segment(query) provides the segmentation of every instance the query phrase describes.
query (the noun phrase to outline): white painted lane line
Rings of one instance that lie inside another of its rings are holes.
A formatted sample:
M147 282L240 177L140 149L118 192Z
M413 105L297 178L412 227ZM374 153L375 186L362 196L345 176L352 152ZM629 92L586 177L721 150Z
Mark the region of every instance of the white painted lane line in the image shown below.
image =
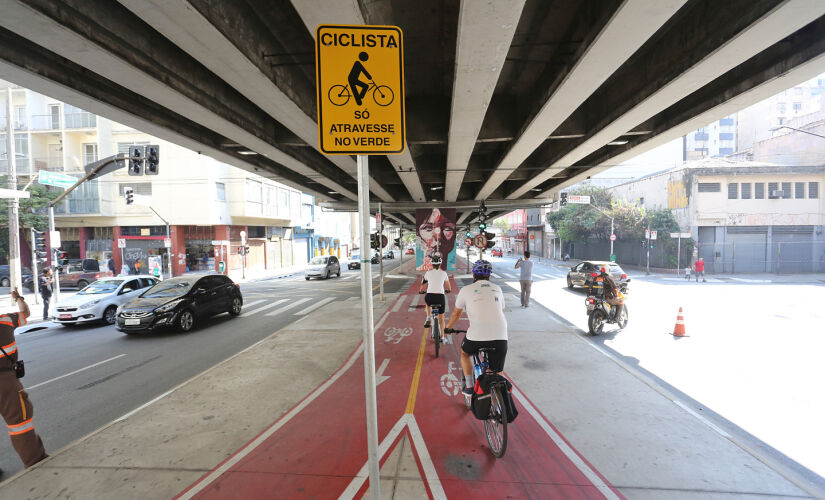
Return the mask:
M307 298L300 299L276 310L265 314L265 316L276 316L282 313L287 310L297 306L312 299L307 297Z
M401 306L405 300L407 296L402 295L396 302L392 308L392 312L397 312L399 311Z
M492 277L497 279L501 279L502 277L502 276L495 273L492 273Z
M434 464L430 456L423 437L415 419L414 414L406 414L408 428L413 441L427 481L434 500L446 500L446 494L443 489L440 479L438 477Z
M513 395L520 401L522 405L546 433L556 445L568 458L606 498L618 500L619 498L614 492L602 479L580 456L576 451L572 449L564 439L549 425L545 419L520 392L515 386L512 391Z
M236 454L197 483L189 490L177 497L183 500L191 499L232 467L241 461L251 452L262 444L300 412L340 378L355 362L363 351L364 347L362 342L345 364L320 386L279 420Z
M265 299L259 299L261 300L256 300L244 303L243 306L246 307L250 307L250 306L264 302L265 302Z
M339 496L339 500L349 500L353 499L367 479L369 475L368 470L369 462L366 462L358 472L341 495ZM379 461L387 452L390 446L396 439L407 424L407 413L400 418L390 430L386 437L379 443L378 456Z
M126 356L126 354L120 354L120 355L98 362L77 370L34 385L32 386L26 387L27 390L31 390L47 384L70 376L114 360Z
M417 309L421 295L419 294L415 294L412 300L409 308L408 311L414 311Z
M283 299L276 301L266 305L250 311L245 311L241 314L245 316L255 314L264 310L269 309L287 301L289 299Z
M299 315L305 315L311 312L325 304L334 300L335 300L335 297L328 297L294 314Z
M115 420L114 422L120 422L125 420L139 411L149 406L154 403L173 392L175 390L170 388L170 390L160 395L146 403L138 407L124 415Z

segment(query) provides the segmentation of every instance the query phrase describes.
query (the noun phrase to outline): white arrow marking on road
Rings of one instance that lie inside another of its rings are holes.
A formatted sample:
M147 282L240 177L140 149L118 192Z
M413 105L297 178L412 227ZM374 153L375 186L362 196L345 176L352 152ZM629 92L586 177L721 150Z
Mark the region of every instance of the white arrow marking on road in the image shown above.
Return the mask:
M376 387L382 383L390 378L390 376L384 376L383 373L387 367L390 360L389 358L385 358L376 372L376 381L375 385Z

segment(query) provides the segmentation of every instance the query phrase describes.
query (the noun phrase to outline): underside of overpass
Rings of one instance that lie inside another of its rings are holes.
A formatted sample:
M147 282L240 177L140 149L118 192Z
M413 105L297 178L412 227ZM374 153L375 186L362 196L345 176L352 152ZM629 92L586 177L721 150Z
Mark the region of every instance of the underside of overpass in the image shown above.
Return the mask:
M398 25L404 32L407 147L403 154L370 157L370 200L386 202L391 219L413 224L412 209L425 206L457 206L461 222L470 222L481 199L500 210L552 200L563 188L825 71L825 2L817 0L516 0L498 2L423 0L291 0L118 0L0 0L0 77L300 189L340 208L354 208L357 190L355 157L322 155L318 146L313 36L318 23Z

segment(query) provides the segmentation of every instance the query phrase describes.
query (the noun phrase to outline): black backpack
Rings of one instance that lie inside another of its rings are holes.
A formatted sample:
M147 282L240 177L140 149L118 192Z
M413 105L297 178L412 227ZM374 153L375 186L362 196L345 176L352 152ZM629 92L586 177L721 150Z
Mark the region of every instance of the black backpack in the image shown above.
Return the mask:
M480 376L476 381L474 389L474 393L471 398L471 409L475 417L480 420L485 420L489 419L491 404L490 387L493 382L499 381L503 381L507 390L502 393L503 400L507 413L507 419L508 423L512 423L519 414L512 396L512 385L510 381L500 375L485 373Z

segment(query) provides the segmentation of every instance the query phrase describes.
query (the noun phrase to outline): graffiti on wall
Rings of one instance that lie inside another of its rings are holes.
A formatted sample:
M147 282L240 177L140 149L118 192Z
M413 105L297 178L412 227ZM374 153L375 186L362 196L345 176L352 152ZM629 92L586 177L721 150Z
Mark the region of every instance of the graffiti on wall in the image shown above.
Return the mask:
M456 270L456 254L455 247L456 225L456 209L416 209L416 270L432 270L431 257L439 252L446 267L442 266L443 270L452 271Z
M667 186L668 198L668 209L677 209L686 208L688 205L688 197L685 182L684 180L680 180L676 181L670 181Z

